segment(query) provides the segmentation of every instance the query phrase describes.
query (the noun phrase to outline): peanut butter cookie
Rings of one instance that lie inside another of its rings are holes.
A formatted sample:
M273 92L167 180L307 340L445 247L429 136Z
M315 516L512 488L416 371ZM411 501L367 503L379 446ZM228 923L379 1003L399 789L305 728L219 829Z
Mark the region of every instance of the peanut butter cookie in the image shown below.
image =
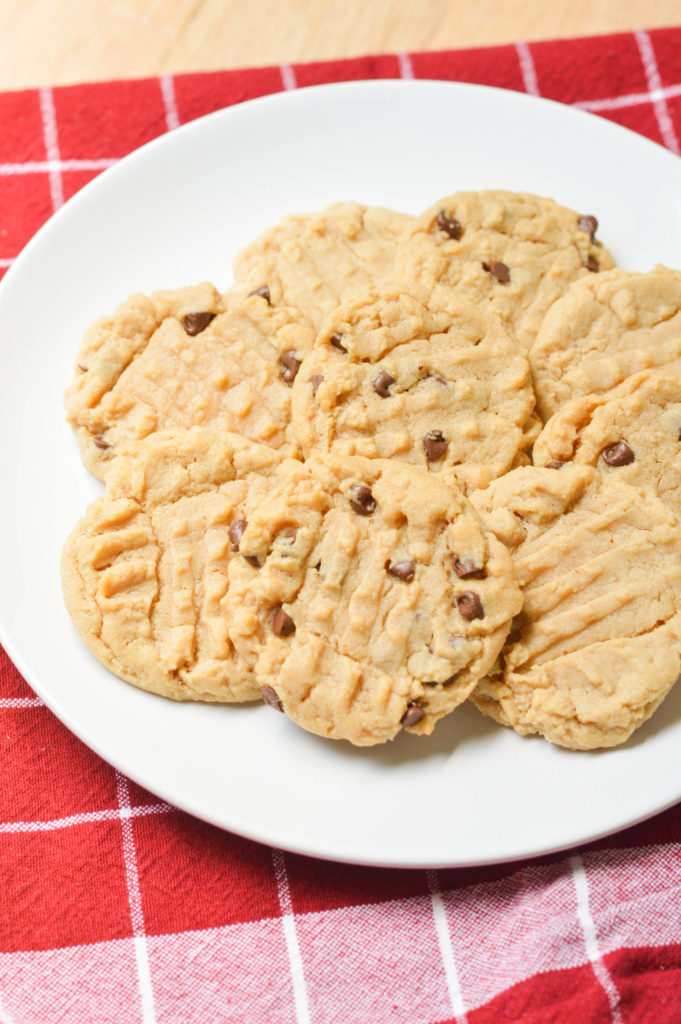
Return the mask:
M450 288L437 287L430 295L423 290L394 286L378 292L361 292L328 317L314 349L305 357L293 387L292 432L305 456L321 453L397 459L419 465L433 475L442 474L467 489L482 487L511 468L518 456L530 446L537 423L532 417L534 398L527 358L496 317L480 311Z
M581 396L602 393L620 384L630 375L674 363L675 372L681 372L681 272L660 265L647 274L617 270L579 280L549 311L529 355L537 394L537 411L545 421L569 400Z
M75 379L65 393L66 416L75 430L84 463L97 476L103 479L113 458L121 446L163 429L215 425L294 455L296 450L290 434L290 388L300 362L314 340L311 329L300 323L298 311L282 306L272 307L264 295L219 294L211 284L130 297L112 316L97 321L85 335L78 355Z
M582 215L559 205L551 199L524 193L492 190L476 192L459 192L441 199L412 223L400 240L395 261L395 279L419 282L429 289L440 283L452 286L480 306L493 311L512 327L521 346L529 350L548 310L576 279L614 267L614 261L609 251L596 240L597 220L593 215Z
M229 587L223 603L234 647L255 670L266 700L311 732L364 745L388 741L403 728L414 733L430 733L438 719L458 706L492 665L506 637L511 619L520 609L521 599L509 554L493 535L488 535L461 492L419 468L395 461L329 456L282 468L265 500L247 501L243 514L247 522L240 539L240 558L231 560Z
M413 218L392 210L365 206L355 202L338 202L317 213L288 216L240 252L234 262L235 279L240 288L266 290L273 304L285 303L297 307L309 323L319 330L326 315L360 288L384 283L391 279L397 240Z
M471 497L487 525L511 550L525 601L495 668L476 688L472 699L484 713L524 735L539 734L557 745L574 749L608 748L624 742L658 707L681 672L681 523L651 490L630 486L613 476L603 479L591 466L565 466L561 469L519 468Z
M67 541L62 556L63 593L68 611L81 637L99 660L121 678L141 688L174 699L230 702L259 699L261 691L247 662L233 649L221 605L228 587L228 561L237 556L240 525L238 510L249 488L254 501L267 492L269 480L284 458L274 450L232 435L196 428L190 431L162 432L125 448L113 462L107 480L107 495L94 501Z

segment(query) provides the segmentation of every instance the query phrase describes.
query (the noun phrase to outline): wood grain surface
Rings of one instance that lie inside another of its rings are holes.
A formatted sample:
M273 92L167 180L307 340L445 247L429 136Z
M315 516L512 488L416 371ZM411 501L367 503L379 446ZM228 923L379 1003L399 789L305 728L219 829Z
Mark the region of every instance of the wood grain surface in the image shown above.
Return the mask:
M0 0L0 89L199 70L303 61L372 53L444 49L599 33L681 24L681 0L597 0L387 0Z

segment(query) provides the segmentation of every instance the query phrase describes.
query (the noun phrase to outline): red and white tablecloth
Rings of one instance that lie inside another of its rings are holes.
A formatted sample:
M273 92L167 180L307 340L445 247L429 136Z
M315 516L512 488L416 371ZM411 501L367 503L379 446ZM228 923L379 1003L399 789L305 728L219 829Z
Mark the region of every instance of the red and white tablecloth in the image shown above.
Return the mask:
M0 1024L486 1024L679 1024L681 1020L681 805L644 824L587 847L534 861L472 870L398 871L336 865L283 853L219 831L168 806L117 773L74 738L33 693L0 651ZM536 94L589 110L643 134L678 153L681 134L681 28L454 52L370 57L322 63L187 75L0 94L0 275L47 217L91 178L142 143L210 111L270 92L347 79L414 77L477 82Z

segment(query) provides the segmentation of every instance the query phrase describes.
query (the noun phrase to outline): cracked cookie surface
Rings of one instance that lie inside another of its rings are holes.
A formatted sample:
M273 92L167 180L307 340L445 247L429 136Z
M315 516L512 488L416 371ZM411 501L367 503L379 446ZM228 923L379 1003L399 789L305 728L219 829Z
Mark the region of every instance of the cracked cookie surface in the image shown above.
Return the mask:
M224 606L234 647L255 670L266 699L308 731L366 746L392 739L402 727L415 733L430 733L436 721L461 703L495 660L521 602L510 556L503 545L487 533L461 492L417 468L395 461L329 456L282 468L264 501L248 503L240 546L241 558L230 562L230 583Z
M546 423L533 448L533 462L539 466L562 463L594 466L603 477L620 479L634 485L650 487L681 519L681 374L675 376L667 369L636 374L614 390L597 395L586 396L569 401Z
M545 421L567 401L580 396L602 393L617 386L633 374L667 365L676 373L681 372L681 272L659 265L652 272L640 273L616 270L579 281L549 311L530 353L530 361L537 394L537 410Z
M245 297L236 293L220 294L208 283L193 287L130 297L110 316L97 321L87 332L79 349L75 378L65 394L66 417L74 429L84 463L95 475L103 479L120 446L164 429L214 425L295 455L295 447L290 434L290 390L294 372L314 339L310 328L300 323L298 312L282 305L274 309L263 295Z
M574 749L609 747L623 743L658 707L681 672L681 526L674 515L650 490L631 486L614 478L602 479L591 466L564 466L561 470L529 467L516 470L471 497L487 526L510 548L525 601L495 668L476 688L471 698L482 712L524 735L539 734L558 745Z
M520 345L527 350L533 343L546 312L576 278L614 267L614 261L608 250L595 240L596 218L577 214L549 199L525 193L500 190L460 192L441 199L414 221L401 238L395 261L395 279L417 282L430 289L439 284L452 286L477 304L490 309L511 326Z
M360 293L329 315L313 349L304 359L293 386L292 431L305 456L324 453L403 460L453 480L465 489L483 487L510 468L522 452L530 446L537 422L532 418L534 399L527 358L496 317L481 312L451 289L437 287L430 295L423 290L396 286L381 290Z
M234 269L236 283L247 290L268 287L273 305L282 302L296 306L315 329L320 329L326 315L358 289L383 283L391 279L397 240L412 220L410 216L389 209L370 207L354 202L338 202L316 213L289 215L241 251L235 258Z
M261 691L250 668L232 646L221 606L228 584L228 565L239 539L234 529L247 489L254 500L267 492L269 479L284 458L272 449L232 435L195 428L189 431L163 432L128 447L113 461L107 481L107 496L95 499L66 542L62 558L62 579L65 604L81 637L99 660L121 678L141 688L173 699L228 702L260 699Z

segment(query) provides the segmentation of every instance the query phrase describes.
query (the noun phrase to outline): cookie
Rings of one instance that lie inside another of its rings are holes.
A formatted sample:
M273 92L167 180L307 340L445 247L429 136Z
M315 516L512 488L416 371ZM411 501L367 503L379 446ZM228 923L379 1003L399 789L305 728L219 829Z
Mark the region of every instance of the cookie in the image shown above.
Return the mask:
M262 295L247 297L232 292L221 296L211 284L132 297L111 316L98 321L85 335L78 357L75 378L65 395L66 414L76 433L84 463L97 476L104 478L112 459L122 445L164 429L215 425L294 455L295 447L290 434L290 388L298 366L313 339L312 331L301 323L298 312L284 306L273 307Z
M240 252L233 263L236 283L248 291L259 288L267 289L273 304L286 303L297 307L314 329L320 329L326 315L351 296L355 290L390 281L397 240L413 218L392 210L365 206L355 202L338 202L314 214L300 214L287 217Z
M77 630L94 655L115 674L138 687L177 700L232 702L259 699L261 691L249 667L230 642L221 603L228 588L228 565L238 549L239 508L248 489L254 501L267 492L270 477L284 460L276 451L229 434L196 428L190 431L162 432L128 447L113 461L107 480L107 495L94 501L67 541L62 556L62 578L65 603Z
M615 262L608 250L595 240L596 218L590 215L580 215L548 199L524 193L492 190L476 192L459 192L440 200L414 221L401 237L395 260L395 279L418 282L430 290L439 283L452 286L480 306L491 310L512 327L521 346L528 350L533 343L546 312L576 279L613 267Z
M629 378L616 389L599 395L581 397L568 402L547 422L534 447L533 458L535 465L557 465L570 462L593 466L606 478L618 478L635 485L650 487L681 519L681 374L673 376L666 370L648 371Z
M429 295L422 290L393 286L378 292L361 292L329 316L313 350L305 357L293 387L292 433L306 457L316 452L398 459L423 467L433 475L442 474L467 489L485 486L510 468L536 435L536 422L532 417L534 398L527 358L495 316L481 312L449 288L437 288Z
M681 272L659 266L647 274L616 270L579 281L549 311L529 355L537 393L537 410L545 421L566 402L575 397L607 391L638 372L675 363L677 373L681 365Z
M681 525L674 515L650 490L629 485L613 476L604 480L591 466L565 466L559 470L529 467L516 470L471 497L487 526L511 549L525 602L494 670L476 688L471 698L482 712L523 735L539 734L557 745L573 749L611 747L624 742L658 707L681 672Z
M240 545L241 559L232 559L228 594L223 602L234 647L255 670L266 701L284 712L301 727L322 736L368 745L391 740L402 728L415 733L430 733L436 721L459 705L494 662L521 602L511 559L504 546L486 532L461 492L421 469L395 461L329 456L282 468L265 501L248 502Z

